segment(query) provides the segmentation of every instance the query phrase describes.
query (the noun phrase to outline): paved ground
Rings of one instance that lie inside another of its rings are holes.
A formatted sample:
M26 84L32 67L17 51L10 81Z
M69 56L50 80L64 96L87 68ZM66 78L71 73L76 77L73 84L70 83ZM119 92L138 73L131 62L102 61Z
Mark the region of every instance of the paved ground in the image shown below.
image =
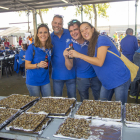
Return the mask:
M22 77L20 74L18 75L14 72L13 71L13 75L8 77L6 77L5 73L2 77L2 79L0 79L0 96L8 96L12 94L29 94L27 89L26 87L25 80L27 79L23 78ZM64 96L66 97L67 95L66 86L64 86L63 95ZM128 102L131 103L135 103L135 99L132 99L128 97ZM91 90L89 90L90 94L89 97L90 99L94 99L92 95ZM77 92L77 101L80 101L80 97L78 91ZM51 89L52 87L52 79L51 81ZM115 100L114 96L112 100ZM52 95L53 97L53 93L52 91ZM140 99L139 102L140 104Z

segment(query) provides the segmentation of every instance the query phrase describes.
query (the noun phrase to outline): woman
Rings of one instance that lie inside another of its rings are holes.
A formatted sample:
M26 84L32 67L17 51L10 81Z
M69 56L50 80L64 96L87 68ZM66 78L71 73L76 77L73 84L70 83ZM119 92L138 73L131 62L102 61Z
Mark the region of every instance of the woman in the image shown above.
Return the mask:
M42 96L43 97L50 96L51 94L50 82L49 77L49 70L44 68L48 67L48 63L47 63L44 61L46 56L48 56L48 60L50 64L51 54L51 49L52 47L50 35L48 26L44 24L41 24L37 29L37 31L35 39L35 44L33 44L29 45L27 51L26 49L25 64L25 68L27 69L26 84L30 94L30 96L40 96L40 91Z
M109 50L120 56L119 52L113 43L108 36L104 35L99 35L99 34L96 30L91 24L87 22L83 22L80 26L80 30L83 37L85 39L89 41L88 52L88 56L81 54L73 50L69 51L69 55L71 55L71 57L76 57L88 62L91 63L98 77L102 84L101 90L100 93L100 99L103 100L111 100L113 94L115 91L115 95L116 101L121 101L122 103L123 104L127 102L128 91L131 80L130 79L130 72L128 68L125 65L122 60L111 53L110 52L106 52Z

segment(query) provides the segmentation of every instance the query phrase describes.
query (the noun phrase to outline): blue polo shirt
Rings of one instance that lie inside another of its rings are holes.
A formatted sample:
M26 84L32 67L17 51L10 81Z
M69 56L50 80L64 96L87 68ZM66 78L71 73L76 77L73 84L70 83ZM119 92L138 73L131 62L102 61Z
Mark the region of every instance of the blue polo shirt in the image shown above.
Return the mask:
M133 56L135 52L138 48L138 44L137 39L136 37L131 35L127 35L126 37L122 39L120 45L121 43L122 53L131 61L133 61Z
M98 77L102 84L107 90L115 88L123 84L129 80L130 76L130 72L129 70L121 59L109 52L107 52L106 57L104 63L101 67L93 65L92 65ZM117 49L113 43L112 43L108 37L104 36L99 36L97 42L95 49L95 57L97 57L97 49L102 46L109 46L108 50L112 51L113 52L119 56L121 56L120 55Z
M34 86L40 86L50 83L49 76L49 69L39 68L35 68L37 69L27 69L26 78L26 84ZM47 49L44 51L38 47L33 46L35 45L30 44L28 47L27 51L26 49L25 60L31 61L32 64L35 64L41 62L39 61L44 61L45 59L46 54L48 55L48 59L49 63L48 64L50 63L51 57L51 52L50 48L49 50ZM33 57L33 48L35 51L34 59Z
M61 37L60 38L56 35L53 33L55 32L51 33L51 38L53 46L52 57L52 79L61 80L65 80L74 79L75 77L75 67L74 67L70 70L67 69L65 65L65 59L63 55L63 53L66 47L66 42L68 42L71 38L69 31L67 29L63 29L63 33Z
M92 66L92 65L87 62L83 60L78 58L74 58L74 63L73 63L76 69L76 77L83 78L89 78L96 77L95 71L94 70ZM72 42L73 44L74 50L75 50L80 53L86 55L87 55L88 51L88 42L86 41L82 44L80 44L76 41L73 39L71 39L68 43L67 41L66 47L68 48L70 43Z
M21 60L25 58L22 56L24 56L26 51L25 51L21 49L20 53L19 54L19 64L25 63L26 62Z

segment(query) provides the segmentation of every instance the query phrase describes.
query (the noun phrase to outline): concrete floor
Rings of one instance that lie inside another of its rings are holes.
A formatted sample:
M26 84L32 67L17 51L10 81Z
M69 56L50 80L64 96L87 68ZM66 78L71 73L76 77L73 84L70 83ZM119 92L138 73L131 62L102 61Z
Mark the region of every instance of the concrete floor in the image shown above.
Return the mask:
M27 79L23 78L22 77L19 73L19 75L16 73L14 71L12 77L10 74L9 77L6 77L5 73L0 80L0 96L8 96L12 94L21 94L26 95L24 94L29 94L27 89L26 87L25 80ZM66 97L67 97L67 93L66 86L64 86L63 92L63 96ZM135 99L133 99L129 98L129 95L128 98L128 103L135 103ZM91 89L89 89L89 99L94 99L92 95ZM77 92L77 101L80 101L80 97L78 91ZM52 88L52 79L51 81L51 90ZM113 96L112 100L115 100L115 97ZM53 89L52 91L52 97L53 95ZM139 102L140 104L140 99Z

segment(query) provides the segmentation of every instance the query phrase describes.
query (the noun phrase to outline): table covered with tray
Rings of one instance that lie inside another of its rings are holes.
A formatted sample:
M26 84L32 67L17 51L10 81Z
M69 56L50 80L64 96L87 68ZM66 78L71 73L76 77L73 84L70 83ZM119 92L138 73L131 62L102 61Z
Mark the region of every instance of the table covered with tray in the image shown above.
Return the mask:
M0 113L6 110L5 119L0 121L1 130L0 131L0 137L12 139L28 140L32 139L33 140L47 140L45 139L54 140L68 140L72 139L81 140L107 139L118 140L139 140L140 136L140 128L136 126L134 122L128 127L131 122L128 118L129 118L130 112L134 107L139 109L139 105L129 105L127 104L123 107L120 102L108 102L98 101L86 100L85 99L83 103L77 102L74 98L70 99L61 97L55 97L35 98L31 98L26 95L24 95L11 95L7 98L0 96ZM15 102L13 100L13 104L8 103L14 96ZM24 104L23 97L29 100ZM139 114L134 115L139 117ZM137 126L140 123L136 122ZM19 97L17 100L15 96ZM15 105L18 104L18 107ZM139 120L136 118L138 122Z

